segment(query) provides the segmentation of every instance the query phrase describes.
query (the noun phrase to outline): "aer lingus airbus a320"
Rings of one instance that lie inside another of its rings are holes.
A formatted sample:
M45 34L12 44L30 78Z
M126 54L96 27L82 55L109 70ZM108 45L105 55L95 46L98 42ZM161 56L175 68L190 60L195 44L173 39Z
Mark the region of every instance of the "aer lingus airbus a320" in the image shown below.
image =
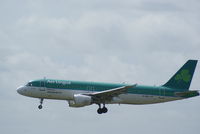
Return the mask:
M97 109L98 114L106 113L108 110L105 106L105 104L148 104L159 103L177 100L198 96L199 92L196 90L189 91L190 84L197 64L197 60L188 60L164 85L158 86L148 86L133 84L116 84L112 83L90 82L76 81L66 80L44 79L34 80L30 81L24 86L19 87L17 90L18 93L22 95L41 99L40 100L40 104L37 108L42 109L43 99L50 99L67 100L70 107L81 107L96 104L100 107Z

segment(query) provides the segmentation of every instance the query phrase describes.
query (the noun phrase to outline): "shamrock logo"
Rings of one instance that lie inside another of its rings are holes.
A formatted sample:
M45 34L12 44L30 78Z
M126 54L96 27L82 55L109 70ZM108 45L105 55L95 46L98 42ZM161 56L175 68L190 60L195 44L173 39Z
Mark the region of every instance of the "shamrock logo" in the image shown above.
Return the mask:
M187 69L183 70L182 69L181 73L176 75L175 78L176 81L180 81L183 80L185 82L189 82L191 78L191 75L189 74L189 70L185 70Z

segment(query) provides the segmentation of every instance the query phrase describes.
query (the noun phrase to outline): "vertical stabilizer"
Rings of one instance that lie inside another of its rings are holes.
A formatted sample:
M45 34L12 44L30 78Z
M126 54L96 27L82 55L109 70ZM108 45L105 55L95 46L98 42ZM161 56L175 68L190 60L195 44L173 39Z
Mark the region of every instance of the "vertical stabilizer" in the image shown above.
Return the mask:
M174 74L168 82L163 85L163 86L171 88L178 89L188 90L190 86L193 76L196 66L197 62L197 60L189 60Z

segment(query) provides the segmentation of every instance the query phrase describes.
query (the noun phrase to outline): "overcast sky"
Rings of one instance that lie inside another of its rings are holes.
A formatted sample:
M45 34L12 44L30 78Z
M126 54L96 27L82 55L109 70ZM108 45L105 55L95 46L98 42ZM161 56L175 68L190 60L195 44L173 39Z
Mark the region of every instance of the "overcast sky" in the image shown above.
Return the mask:
M98 106L94 105L82 108L69 108L66 101L45 100L43 109L38 111L39 100L22 96L16 93L16 87L24 84L28 81L34 79L47 78L90 81L138 83L148 85L160 85L164 83L189 59L200 59L200 0L170 0L166 1L154 0L59 0L0 0L0 7L0 104L0 133L5 134L17 133L20 134L53 134L57 133L90 134L113 133L118 134L125 133L156 134L154 133L170 134L199 134L200 122L200 97L191 98L191 99L160 104L136 106L134 105L107 105L109 110L107 114L99 115L95 112ZM191 89L200 89L200 65L198 65L191 85Z

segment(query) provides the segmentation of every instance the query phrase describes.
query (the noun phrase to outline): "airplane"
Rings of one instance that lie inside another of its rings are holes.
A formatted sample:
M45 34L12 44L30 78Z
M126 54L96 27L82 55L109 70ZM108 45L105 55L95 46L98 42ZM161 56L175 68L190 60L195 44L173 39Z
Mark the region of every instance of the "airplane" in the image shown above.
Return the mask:
M121 84L113 83L91 82L78 81L66 80L46 79L46 78L42 79L29 81L26 85L17 88L17 92L22 95L30 97L39 98L40 100L40 104L37 108L42 109L43 100L48 99L67 100L70 107L81 107L88 106L93 104L97 104L99 108L97 110L97 114L107 113L108 111L105 105L108 104L135 104L139 105L144 104L151 104L179 100L197 96L199 96L199 90L189 90L189 89L197 63L197 60L188 60L166 83L160 86L148 86L135 84L131 84L119 83Z

